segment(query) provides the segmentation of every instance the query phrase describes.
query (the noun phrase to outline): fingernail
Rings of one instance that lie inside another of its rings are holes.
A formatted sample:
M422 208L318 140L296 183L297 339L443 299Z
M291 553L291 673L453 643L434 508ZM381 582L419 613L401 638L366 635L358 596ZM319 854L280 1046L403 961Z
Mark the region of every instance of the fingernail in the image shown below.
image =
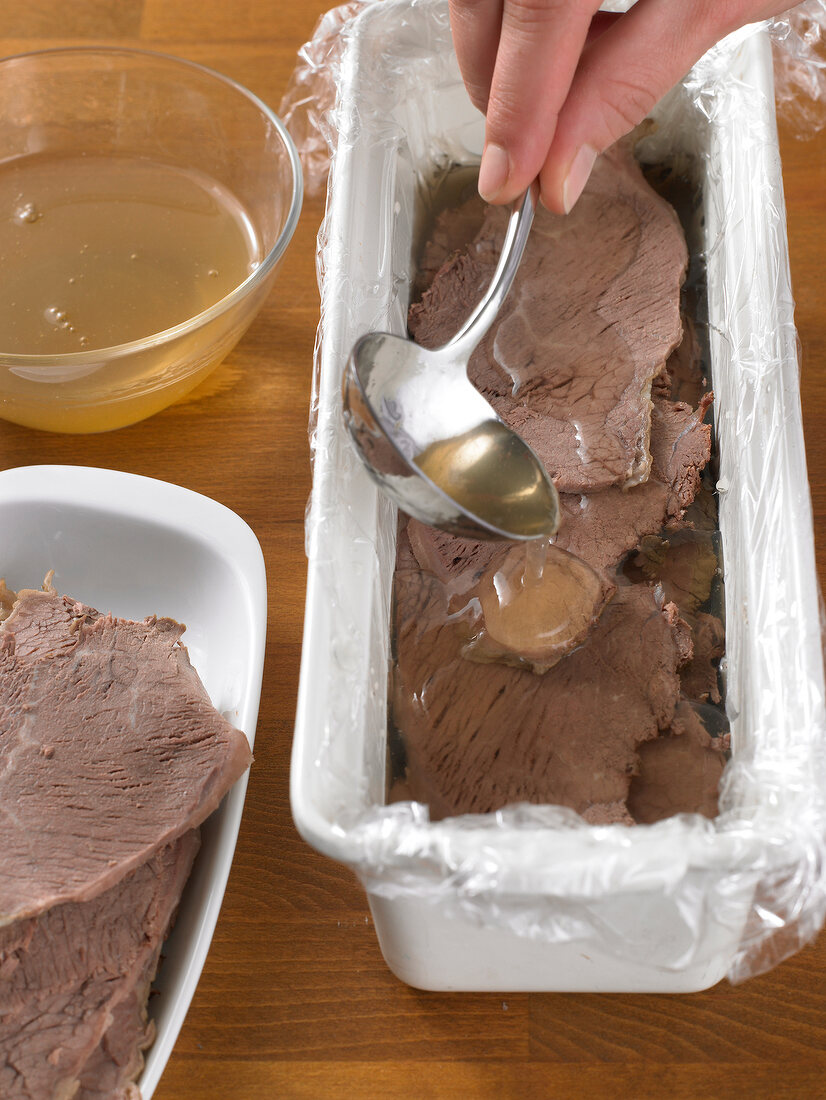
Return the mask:
M562 194L563 206L566 214L570 212L580 196L590 175L598 153L589 145L583 145L574 157L564 181Z
M510 170L510 162L507 150L496 144L487 144L484 149L479 172L478 185L478 191L483 200L490 202L494 200L501 191L507 182Z

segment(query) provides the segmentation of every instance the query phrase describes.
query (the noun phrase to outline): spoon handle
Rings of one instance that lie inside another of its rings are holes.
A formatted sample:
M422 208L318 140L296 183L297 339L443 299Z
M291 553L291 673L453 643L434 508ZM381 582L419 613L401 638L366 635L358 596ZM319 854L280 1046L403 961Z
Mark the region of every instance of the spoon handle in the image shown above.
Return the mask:
M486 293L460 330L445 346L458 357L467 359L495 320L510 289L519 266L530 232L539 195L539 181L534 181L525 193L520 203L515 206L508 223L505 238L497 267Z

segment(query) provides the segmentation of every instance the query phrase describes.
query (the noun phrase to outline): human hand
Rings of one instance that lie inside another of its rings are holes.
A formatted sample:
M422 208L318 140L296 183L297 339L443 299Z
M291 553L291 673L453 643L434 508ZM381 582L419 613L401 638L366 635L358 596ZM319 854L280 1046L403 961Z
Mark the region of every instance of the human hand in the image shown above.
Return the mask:
M640 0L622 16L598 12L601 0L449 0L452 33L462 75L474 104L486 114L485 148L479 175L479 193L490 203L512 202L538 175L543 204L556 213L569 212L586 184L596 156L644 119L654 105L716 41L748 22L765 19L789 8L788 0Z

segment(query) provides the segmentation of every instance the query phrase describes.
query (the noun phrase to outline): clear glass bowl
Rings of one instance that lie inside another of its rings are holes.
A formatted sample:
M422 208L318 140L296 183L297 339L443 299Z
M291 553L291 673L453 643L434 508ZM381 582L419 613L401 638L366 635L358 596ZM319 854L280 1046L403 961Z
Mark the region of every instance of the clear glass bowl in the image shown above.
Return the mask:
M180 398L211 372L237 343L272 287L280 261L297 225L302 199L301 167L294 145L279 118L247 89L202 65L139 50L82 47L31 53L0 60L0 185L5 186L6 239L0 241L0 258L9 284L20 290L7 299L5 324L0 321L0 417L23 425L60 432L98 432L140 421ZM225 229L237 223L251 248L236 272L228 262L220 272L205 267L214 226L221 218L185 230L203 254L172 274L162 271L160 253L178 264L186 250L177 235L176 210L153 206L153 190L160 177L195 191L177 204L199 218L214 196ZM107 253L106 233L118 238L110 251L124 250L124 233L131 225L133 269L78 269L78 278L54 275L67 247L73 255L87 250L87 229L104 237L88 249L97 256ZM111 170L134 177L128 203L99 209L73 192L75 207L60 202L79 173L93 202L103 201ZM41 318L64 332L66 350L42 350L43 333L37 333L29 346L13 346L10 334L21 317ZM103 337L80 337L87 308L102 301L102 291L114 293ZM143 305L154 297L157 317L174 310L159 330L137 331ZM8 278L18 240L35 241L41 251L35 262L18 258L18 276ZM170 303L182 289L182 302L192 302L194 286L220 296L207 298L179 318ZM133 292L129 281L141 269L145 283ZM64 282L68 307L61 306Z

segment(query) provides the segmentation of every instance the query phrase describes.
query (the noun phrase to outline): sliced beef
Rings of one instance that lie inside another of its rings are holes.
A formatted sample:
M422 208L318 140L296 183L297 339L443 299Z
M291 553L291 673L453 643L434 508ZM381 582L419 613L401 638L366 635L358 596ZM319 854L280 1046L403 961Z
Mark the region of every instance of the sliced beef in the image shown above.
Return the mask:
M640 549L626 568L627 575L642 580L661 584L666 599L677 604L684 616L695 612L709 599L714 581L721 571L712 533L685 528L669 534L667 538L650 537L642 541Z
M485 218L486 206L474 186L469 197L441 212L435 220L429 238L425 243L418 263L413 293L414 299L418 299L431 286L442 267L466 249L468 243L476 237Z
M718 813L718 789L729 744L728 735L713 739L689 703L681 701L677 707L671 729L667 734L640 746L638 771L632 780L627 801L628 810L637 823L650 824L678 813L699 813L712 819Z
M516 281L497 320L471 359L468 375L504 419L536 450L561 491L575 493L636 484L646 479L650 464L651 384L680 340L679 289L686 269L687 249L675 211L651 190L628 152L617 149L599 159L584 193L571 214L564 218L539 210ZM421 301L410 308L409 325L416 340L426 347L438 346L454 335L489 283L504 239L507 210L491 207L472 245L458 257L448 258Z
M450 588L451 593L463 594L475 585L487 569L507 551L511 544L493 541L480 541L456 537L411 518L405 523L411 551L421 569L431 573Z
M4 854L0 874L0 924L39 914L60 902L88 900L108 889L163 847L204 820L251 761L247 739L215 711L179 640L184 627L166 618L136 622L108 617L54 592L25 591L0 630L0 841Z
M650 538L644 540L639 552L626 564L625 573L629 578L659 584L665 599L679 607L681 615L692 631L693 657L680 671L683 694L691 700L721 704L717 667L725 649L725 631L722 621L715 614L700 609L709 602L714 582L721 572L713 530L686 526L664 539Z
M690 315L684 313L682 318L683 322L683 338L666 363L666 371L662 377L667 384L667 391L665 395L673 400L683 402L694 407L700 403L705 391L705 380L702 367L702 354L695 324Z
M79 1089L74 1100L141 1100L140 1092L134 1083L143 1069L145 1052L155 1040L155 1025L148 1015L148 1000L152 981L158 966L158 952L150 959L129 995L123 998L111 1011L111 1020L98 1045L84 1065L79 1075Z
M6 1100L40 1100L76 1096L80 1083L102 1061L100 1053L119 1020L122 1005L130 1015L136 992L145 993L148 976L154 973L161 945L169 929L199 844L197 831L188 831L172 844L162 848L119 883L91 900L57 905L37 916L0 928L0 1095ZM110 1071L94 1087L109 1100L140 1070L141 1063L134 1048L115 1073ZM146 1026L139 1034L133 1032L135 1048L146 1042Z
M625 801L639 743L670 727L680 691L678 668L687 654L684 626L657 603L654 590L646 586L620 588L586 642L540 677L529 671L498 664L480 666L461 657L467 634L461 620L448 618L443 586L433 577L405 564L416 561L409 549L401 548L395 583L396 666L392 686L394 723L403 731L407 758L407 790L413 798L428 804L434 817L470 812L488 812L518 801L563 804L583 813L593 805Z
M597 825L631 825L636 824L631 816L624 801L616 801L609 803L594 803L582 813L582 817L588 824Z
M651 476L646 483L629 490L613 488L584 495L564 494L560 497L562 521L554 541L557 545L588 562L595 568L611 572L626 553L634 549L644 537L660 530L668 520L669 489L661 482Z
M535 583L537 548L459 539L410 520L400 527L394 588L394 666L391 682L392 720L406 755L405 774L396 774L389 797L426 802L433 817L493 811L521 801L568 805L594 825L634 824L681 812L714 813L726 741L710 739L698 714L682 696L718 702L716 663L722 651L721 623L703 611L717 571L714 502L699 481L711 449L699 343L690 319L682 330L678 311L687 250L673 211L652 193L624 151L602 158L575 212L565 220L540 212L514 289L497 323L473 356L468 374L505 420L535 448L561 489L562 522L549 553L551 595ZM454 334L490 281L504 235L505 211L489 209L470 246L459 249L456 236L480 217L477 205L441 218L425 256L427 291L409 313L411 332L426 347L440 346ZM716 729L723 716L705 706Z
M688 699L720 705L722 701L718 680L718 667L725 650L725 629L721 620L715 615L703 611L687 618L692 629L693 649L692 659L680 670L682 692Z

